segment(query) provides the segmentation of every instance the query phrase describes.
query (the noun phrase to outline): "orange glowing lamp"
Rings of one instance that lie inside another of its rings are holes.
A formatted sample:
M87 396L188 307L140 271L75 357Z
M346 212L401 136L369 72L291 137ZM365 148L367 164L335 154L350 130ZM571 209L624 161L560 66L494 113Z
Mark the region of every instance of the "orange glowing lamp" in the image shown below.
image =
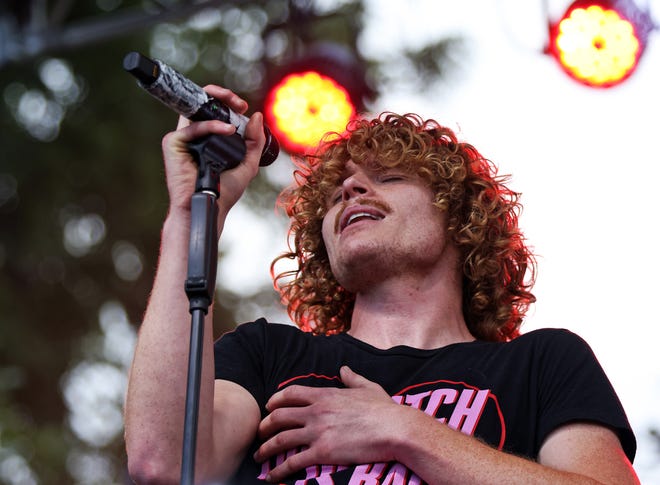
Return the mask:
M653 27L648 14L639 10L632 1L588 1L578 0L570 6L561 20L551 28L550 51L557 59L564 70L573 78L589 86L596 87L609 87L620 83L633 73L643 52L648 34Z
M347 90L334 79L315 71L309 71L292 73L286 76L270 90L265 105L266 122L285 150L291 153L308 153L314 150L324 135L329 132L344 132L349 121L355 117L356 109Z
M366 64L357 54L356 50L346 45L332 42L322 42L311 45L306 45L302 52L290 59L286 59L278 65L274 65L269 68L263 104L265 121L283 149L292 155L304 155L314 152L326 133L344 133L349 122L357 117L359 111L363 110L365 100L372 98L375 93L367 83Z

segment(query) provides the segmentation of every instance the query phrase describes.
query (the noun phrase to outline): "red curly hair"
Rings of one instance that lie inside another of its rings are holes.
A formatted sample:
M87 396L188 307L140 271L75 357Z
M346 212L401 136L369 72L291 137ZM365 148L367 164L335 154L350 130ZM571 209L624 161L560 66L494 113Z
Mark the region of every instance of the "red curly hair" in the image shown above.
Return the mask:
M349 160L381 170L396 168L416 175L429 184L435 195L434 204L448 214L448 231L461 254L463 282L462 286L464 319L474 338L490 341L506 341L518 336L523 317L535 297L530 291L535 278L536 261L518 226L520 209L519 195L505 186L507 178L498 176L494 166L469 144L458 142L452 130L413 114L384 113L374 119L358 119L350 123L345 134L332 134L325 139L316 153L297 160L298 169L294 173L295 184L281 193L279 200L291 220L289 251L274 260L271 267L275 286L292 319L301 329L320 334L337 333L350 329L355 296L340 285L332 273L321 231L328 196L340 183L344 167ZM298 268L275 274L275 264L284 259L297 261Z

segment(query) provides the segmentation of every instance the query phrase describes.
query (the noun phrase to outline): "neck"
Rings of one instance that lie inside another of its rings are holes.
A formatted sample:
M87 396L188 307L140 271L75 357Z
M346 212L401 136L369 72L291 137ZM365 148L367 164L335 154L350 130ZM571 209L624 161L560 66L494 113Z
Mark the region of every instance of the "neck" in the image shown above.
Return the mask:
M378 348L385 349L400 345L404 345L421 349L439 348L454 343L471 341L475 338L470 334L465 323L461 307L462 298L460 286L457 282L458 277L447 277L445 272L445 277L438 280L401 277L392 278L373 286L367 291L357 293L349 334L354 337Z

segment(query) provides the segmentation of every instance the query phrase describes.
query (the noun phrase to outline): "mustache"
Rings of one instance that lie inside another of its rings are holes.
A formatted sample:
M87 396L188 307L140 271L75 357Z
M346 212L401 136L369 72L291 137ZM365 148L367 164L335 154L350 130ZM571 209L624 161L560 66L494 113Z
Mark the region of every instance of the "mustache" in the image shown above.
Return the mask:
M391 206L387 203L378 199L371 198L367 197L361 197L353 200L351 205L355 205L370 206L375 208L379 210L385 214L389 214L392 210ZM342 216L344 212L347 208L349 204L346 202L342 202L339 210L336 215L334 223L334 228L335 232L339 232L340 223Z

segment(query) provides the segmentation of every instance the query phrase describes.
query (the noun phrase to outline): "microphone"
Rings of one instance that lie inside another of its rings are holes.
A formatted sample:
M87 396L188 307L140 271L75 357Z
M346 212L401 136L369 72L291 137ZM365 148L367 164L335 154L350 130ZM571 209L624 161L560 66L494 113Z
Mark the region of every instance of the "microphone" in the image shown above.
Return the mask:
M124 69L137 78L139 86L177 113L192 121L199 121L216 119L234 125L239 136L244 140L246 126L249 120L246 116L236 113L227 106L209 95L199 86L169 66L157 59L151 59L137 52L130 52L124 57L123 64ZM260 166L271 165L279 155L279 144L268 128L264 124L264 132L266 140L260 159Z

